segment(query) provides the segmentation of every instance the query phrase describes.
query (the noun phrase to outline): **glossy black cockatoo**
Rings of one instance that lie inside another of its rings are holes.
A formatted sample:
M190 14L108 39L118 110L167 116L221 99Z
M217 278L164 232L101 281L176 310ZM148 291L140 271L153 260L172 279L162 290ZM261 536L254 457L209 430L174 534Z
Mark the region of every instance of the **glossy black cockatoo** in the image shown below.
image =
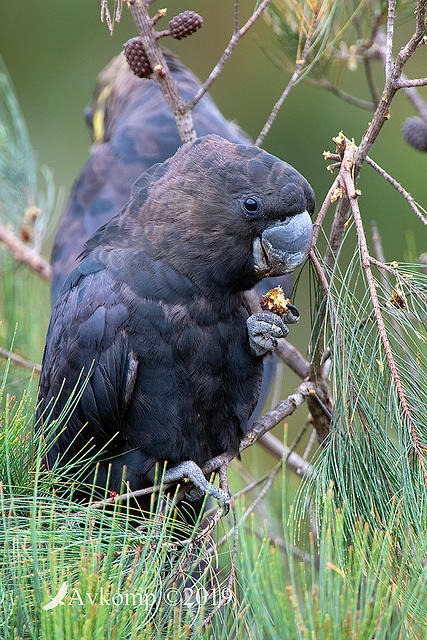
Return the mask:
M113 59L99 76L92 102L85 110L86 121L92 133L94 143L90 155L74 185L56 236L51 260L53 272L51 295L53 306L67 276L77 264L77 257L83 249L84 244L99 227L107 222L120 211L128 199L132 185L141 173L156 163L163 162L176 152L181 143L176 124L168 106L156 82L137 77L131 72L123 54ZM250 138L240 129L224 118L207 93L196 106L193 112L194 126L199 137L213 132L235 143L251 144ZM167 63L180 94L186 102L200 90L200 82L174 55L165 52ZM265 359L263 383L257 407L252 416L252 420L259 414L268 395L277 360L270 357ZM258 293L262 296L269 288L280 284L288 295L292 286L292 276L286 276L276 279L269 278L258 285Z
M210 458L226 451L237 452L259 392L262 376L264 355L274 349L276 338L288 334L284 322L295 322L294 306L282 318L266 311L251 315L243 294L265 276L291 273L306 259L311 243L314 195L307 181L291 166L257 147L233 143L211 134L181 147L172 158L149 169L135 183L123 211L95 233L86 245L77 267L68 277L56 302L48 331L41 378L39 416L56 401L51 418L59 416L80 375L90 371L89 380L65 429L58 433L47 455L50 467L60 458L64 462L73 459L90 439L95 451L105 449L96 482L104 487L111 462L109 489L118 492L125 464L126 480L133 490L152 484L156 465L167 461L166 481L187 477L198 487L226 504L229 497L206 481L198 468Z

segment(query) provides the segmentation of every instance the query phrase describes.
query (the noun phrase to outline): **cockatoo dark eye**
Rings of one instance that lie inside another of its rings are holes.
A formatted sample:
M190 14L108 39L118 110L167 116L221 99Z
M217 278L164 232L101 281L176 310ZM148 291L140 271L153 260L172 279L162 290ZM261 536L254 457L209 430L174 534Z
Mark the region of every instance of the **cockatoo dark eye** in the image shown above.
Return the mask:
M254 213L258 211L259 205L258 201L251 197L249 197L244 200L243 205L244 208L246 212L250 213Z

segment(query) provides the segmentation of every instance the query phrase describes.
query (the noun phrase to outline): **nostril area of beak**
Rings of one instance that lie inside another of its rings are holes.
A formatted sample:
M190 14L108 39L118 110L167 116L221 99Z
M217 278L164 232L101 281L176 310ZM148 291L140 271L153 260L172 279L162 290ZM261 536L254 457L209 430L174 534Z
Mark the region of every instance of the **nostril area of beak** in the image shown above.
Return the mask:
M271 227L264 231L263 236L263 241L266 241L274 249L281 251L285 250L297 252L303 250L308 246L308 250L311 243L312 231L312 223L308 211L303 213L290 217L274 226Z
M265 230L262 235L262 245L267 257L268 263L273 266L273 271L277 274L284 273L292 271L305 261L311 247L312 237L312 225L311 218L306 210L303 213L292 216L285 222L281 222Z

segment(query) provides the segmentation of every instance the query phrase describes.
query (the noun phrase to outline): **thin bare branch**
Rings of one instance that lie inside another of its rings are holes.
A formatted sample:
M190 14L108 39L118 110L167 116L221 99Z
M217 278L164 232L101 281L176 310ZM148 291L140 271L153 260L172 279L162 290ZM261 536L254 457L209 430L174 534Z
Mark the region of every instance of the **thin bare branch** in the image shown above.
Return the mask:
M390 175L368 156L366 158L366 162L371 166L386 180L406 199L412 209L423 224L427 226L427 219L423 213L427 215L427 211L420 205L416 203L414 199L409 192L408 192Z
M326 78L325 78L318 82L314 82L310 81L308 84L313 84L321 87L329 91L335 95L339 98L348 103L358 107L367 110L372 111L376 108L376 103L364 100L358 97L348 93L333 84ZM370 62L364 58L364 62Z
M289 368L301 378L304 379L310 375L311 365L309 361L300 353L296 347L295 347L285 339L279 339L277 349L276 347L275 353Z
M234 0L234 34L237 34L239 30L239 0Z
M302 64L298 65L285 88L282 94L275 104L266 122L258 136L255 142L255 146L261 146L270 129L290 92L297 82L303 71L305 66L305 60Z
M34 371L39 374L41 373L41 365L28 360L14 353L12 353L5 349L0 348L0 358L7 360L10 358L10 361L19 366L26 369Z
M192 100L189 101L185 107L188 110L192 110L194 107L205 94L216 79L219 76L235 47L240 40L253 25L260 16L271 0L263 0L243 27L236 32L234 32L228 44L216 65L205 82Z
M385 67L386 73L386 83L390 82L392 72L393 64L393 51L392 53L393 44L394 24L395 20L396 0L389 0L388 3L387 26L386 39Z
M313 236L312 245L313 249L316 246L321 227L327 212L331 204L331 199L335 191L339 184L339 177L336 177L329 190L323 202L318 214L315 222L313 226Z
M28 266L33 271L46 281L50 282L52 275L52 270L50 264L38 253L33 249L24 244L15 234L15 233L0 222L0 242L4 244L8 251L17 262Z
M308 34L305 43L301 56L296 61L295 69L281 96L275 104L266 122L256 140L255 145L257 146L261 146L266 136L270 130L281 108L293 87L295 86L305 69L308 56L315 32L317 28L320 8L320 4L316 4L314 8Z
M398 87L401 88L418 87L427 85L427 76L426 78L410 79L403 79L403 78L398 81Z

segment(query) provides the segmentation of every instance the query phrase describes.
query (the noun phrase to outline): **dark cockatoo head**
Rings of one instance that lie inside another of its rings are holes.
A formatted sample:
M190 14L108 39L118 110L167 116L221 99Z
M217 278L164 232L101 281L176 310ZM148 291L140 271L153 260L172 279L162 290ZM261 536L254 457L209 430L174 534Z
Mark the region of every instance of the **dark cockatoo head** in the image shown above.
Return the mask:
M185 145L168 161L152 168L140 177L133 186L128 212L140 219L141 226L161 260L166 260L200 287L220 286L234 290L244 290L250 288L263 277L284 275L293 271L303 263L309 252L312 239L312 216L315 201L313 191L306 179L289 164L254 146L235 144L215 135L210 135Z

